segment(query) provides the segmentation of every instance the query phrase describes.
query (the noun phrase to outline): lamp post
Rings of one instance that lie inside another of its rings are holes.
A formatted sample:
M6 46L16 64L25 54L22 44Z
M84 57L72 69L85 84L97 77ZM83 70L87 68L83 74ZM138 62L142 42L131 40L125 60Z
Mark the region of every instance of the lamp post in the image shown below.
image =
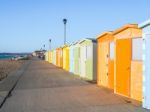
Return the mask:
M67 19L65 18L63 19L64 27L64 46L66 43L66 29Z
M49 50L51 50L51 39L49 39Z
M45 50L45 43L43 46L43 50Z

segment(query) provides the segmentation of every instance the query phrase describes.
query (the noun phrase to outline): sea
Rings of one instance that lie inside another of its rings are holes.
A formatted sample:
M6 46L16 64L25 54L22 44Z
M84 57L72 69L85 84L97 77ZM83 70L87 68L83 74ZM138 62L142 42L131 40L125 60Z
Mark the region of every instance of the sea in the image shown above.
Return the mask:
M13 58L20 56L23 56L31 54L29 53L0 53L0 60L5 60Z
M10 59L16 56L10 55L0 55L0 59Z

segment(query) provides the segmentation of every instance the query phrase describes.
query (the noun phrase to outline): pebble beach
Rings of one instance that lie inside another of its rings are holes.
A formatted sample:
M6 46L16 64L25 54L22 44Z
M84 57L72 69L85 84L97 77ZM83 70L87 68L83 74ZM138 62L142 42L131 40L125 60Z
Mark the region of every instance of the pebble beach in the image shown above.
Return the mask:
M21 67L21 65L25 62L22 60L18 61L6 60L0 60L0 81L7 77L13 72L14 72Z

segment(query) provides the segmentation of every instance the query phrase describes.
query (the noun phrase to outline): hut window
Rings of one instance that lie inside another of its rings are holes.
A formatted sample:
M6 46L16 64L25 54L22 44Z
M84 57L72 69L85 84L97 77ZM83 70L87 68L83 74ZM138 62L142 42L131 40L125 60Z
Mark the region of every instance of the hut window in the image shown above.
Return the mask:
M132 60L142 60L142 45L143 41L142 38L134 38L136 39L132 39Z
M86 47L87 51L86 49L87 53L86 51L86 57L87 59L92 57L92 46L88 46Z
M110 42L110 59L114 59L114 42Z

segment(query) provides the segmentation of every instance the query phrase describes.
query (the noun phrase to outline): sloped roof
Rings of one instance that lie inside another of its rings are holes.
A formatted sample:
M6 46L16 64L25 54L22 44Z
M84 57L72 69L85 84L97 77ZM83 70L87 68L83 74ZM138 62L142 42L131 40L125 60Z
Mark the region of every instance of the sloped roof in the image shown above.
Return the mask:
M105 32L101 34L98 36L97 35L97 39L98 39L106 35L111 34L114 32L112 31L107 31L109 32Z
M79 41L79 43L81 43L85 41L91 41L95 43L97 42L97 40L93 38L85 38Z
M140 24L139 25L140 28L144 28L150 25L150 19L148 20L147 20Z
M118 29L113 32L113 35L115 35L119 33L124 30L128 29L129 28L137 28L138 30L138 25L136 24L127 24L122 27Z

